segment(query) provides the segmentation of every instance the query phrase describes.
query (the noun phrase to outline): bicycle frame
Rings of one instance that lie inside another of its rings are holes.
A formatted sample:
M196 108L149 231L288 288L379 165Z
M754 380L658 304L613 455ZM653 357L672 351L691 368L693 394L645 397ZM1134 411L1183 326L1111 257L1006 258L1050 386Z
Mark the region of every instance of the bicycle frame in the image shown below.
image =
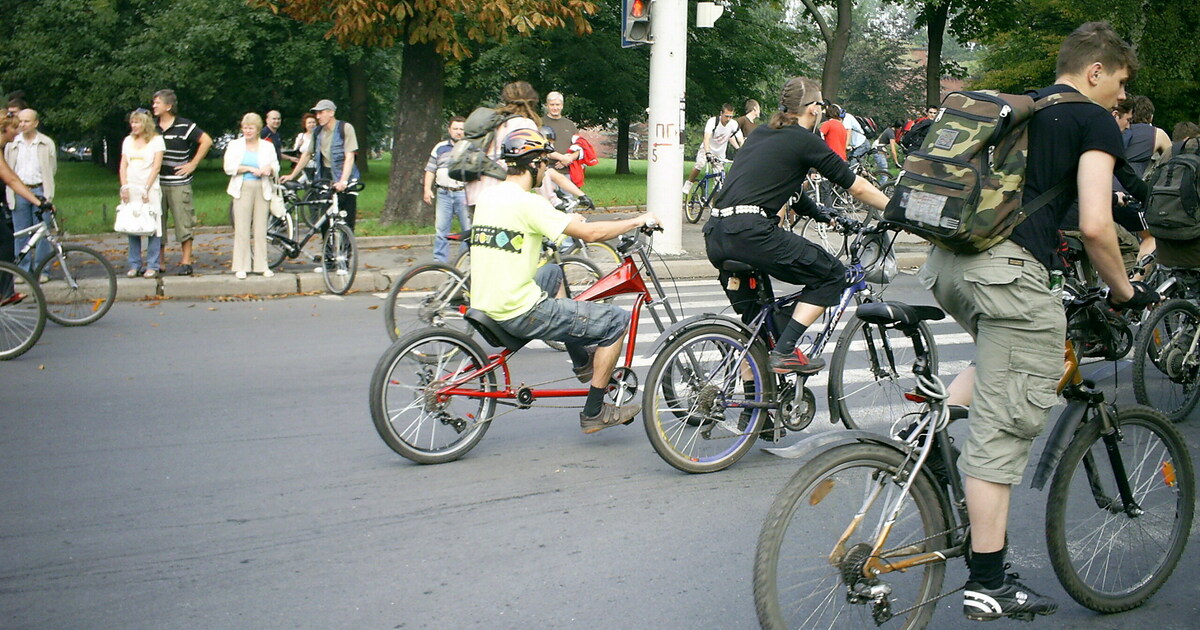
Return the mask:
M679 318L667 299L660 281L650 262L643 245L635 243L622 246L623 260L621 264L590 287L573 298L578 301L594 301L622 295L635 295L624 352L625 358L621 368L631 370L641 308L647 305L655 323L661 329L665 328L654 307L662 305L673 323ZM474 398L515 399L518 407L525 408L539 398L587 397L590 388L541 389L522 386L513 389L508 358L516 352L505 348L497 354L489 356L487 365L470 368L467 373L458 375L436 394L439 403L455 396ZM465 383L497 369L502 370L504 386L502 390L488 391L460 388ZM638 253L644 270L658 293L657 299L651 292L633 258L633 250Z
M57 239L53 237L55 218L55 214L53 210L47 212L40 209L34 209L39 220L27 227L13 233L14 238L18 238L28 236L29 238L25 245L16 255L14 262L19 265L31 252L35 251L36 246L44 239L54 248L53 255L61 256L61 249ZM64 265L64 273L70 274ZM74 282L69 277L68 282Z
M281 234L272 232L267 235L276 239L287 247L287 257L291 259L297 258L302 250L314 236L321 233L326 226L331 226L336 223L343 223L341 211L335 208L333 203L334 197L311 200L309 199L294 202L294 206L325 205L326 209L319 220L309 228L309 232L299 241L295 241Z

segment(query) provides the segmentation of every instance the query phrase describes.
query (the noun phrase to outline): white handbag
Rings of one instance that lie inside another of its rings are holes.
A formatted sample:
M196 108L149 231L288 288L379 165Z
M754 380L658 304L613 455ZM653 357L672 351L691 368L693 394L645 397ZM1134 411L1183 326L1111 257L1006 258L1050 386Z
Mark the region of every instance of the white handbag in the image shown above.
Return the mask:
M130 201L121 203L116 207L116 218L114 226L114 231L136 236L154 236L158 230L158 223L159 211L149 203L140 200L141 194L139 190L131 190Z
M283 197L283 188L273 176L269 184L273 187L273 196L269 203L270 214L277 218L282 218L286 212L286 208Z

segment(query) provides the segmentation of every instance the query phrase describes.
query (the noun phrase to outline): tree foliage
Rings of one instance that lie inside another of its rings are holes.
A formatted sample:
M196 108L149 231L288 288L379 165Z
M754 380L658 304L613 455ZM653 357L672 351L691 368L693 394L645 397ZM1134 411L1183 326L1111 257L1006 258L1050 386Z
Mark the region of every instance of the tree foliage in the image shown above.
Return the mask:
M1059 47L1066 36L1085 21L1106 20L1136 48L1140 66L1136 79L1128 87L1129 92L1149 96L1156 106L1155 124L1169 131L1179 121L1200 119L1200 48L1195 45L1196 33L1200 33L1200 3L1168 0L1118 0L1100 4L1086 0L1021 0L1015 9L1019 17L1013 26L983 33L983 40L990 49L984 60L984 72L976 86L1018 92L1047 85L1054 81L1054 67Z

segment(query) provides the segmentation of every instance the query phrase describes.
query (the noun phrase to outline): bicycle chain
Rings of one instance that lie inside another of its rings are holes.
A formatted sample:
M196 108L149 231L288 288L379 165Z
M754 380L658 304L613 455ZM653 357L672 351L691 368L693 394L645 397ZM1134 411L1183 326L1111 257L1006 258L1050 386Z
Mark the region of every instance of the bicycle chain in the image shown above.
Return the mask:
M938 595L909 607L896 612L892 613L892 618L899 617L907 613L954 594L965 589L965 584L953 590Z

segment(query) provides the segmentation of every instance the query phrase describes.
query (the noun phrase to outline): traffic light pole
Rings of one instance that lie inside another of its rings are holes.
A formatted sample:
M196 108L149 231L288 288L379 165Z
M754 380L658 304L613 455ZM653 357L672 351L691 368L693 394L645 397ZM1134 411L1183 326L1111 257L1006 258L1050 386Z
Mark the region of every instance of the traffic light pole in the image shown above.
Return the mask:
M682 141L685 105L687 10L687 0L655 0L651 5L653 32L653 43L651 47L649 101L649 138L647 188L647 209L658 217L665 230L655 241L655 249L664 254L683 254L682 243L682 175L685 162L684 147Z

